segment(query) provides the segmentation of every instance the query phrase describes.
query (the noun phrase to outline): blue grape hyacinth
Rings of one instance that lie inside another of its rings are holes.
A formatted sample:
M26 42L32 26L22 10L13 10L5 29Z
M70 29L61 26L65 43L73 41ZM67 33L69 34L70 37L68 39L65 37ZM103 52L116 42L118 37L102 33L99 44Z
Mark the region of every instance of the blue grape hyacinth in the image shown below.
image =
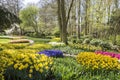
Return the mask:
M63 57L63 52L59 50L45 50L38 53L40 54L44 54L50 57Z

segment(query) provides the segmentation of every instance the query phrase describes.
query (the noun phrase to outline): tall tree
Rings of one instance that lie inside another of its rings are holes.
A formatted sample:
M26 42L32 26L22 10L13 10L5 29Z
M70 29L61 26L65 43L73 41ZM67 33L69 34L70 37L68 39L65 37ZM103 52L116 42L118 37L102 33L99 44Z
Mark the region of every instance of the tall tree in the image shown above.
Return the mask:
M86 2L85 6L86 4L85 9L85 35L88 35L89 31L89 12L90 0L86 0Z
M38 14L39 10L36 6L32 5L28 5L27 7L20 11L20 18L22 21L24 26L28 27L32 27L34 31L35 31L37 35L39 35L38 22L38 16L39 18Z
M9 11L9 10L2 6L0 6L0 15L3 15L1 16L0 17L0 31L2 31L8 28L10 28L11 24L16 23L20 23L21 22L19 18L14 14Z
M80 20L81 8L81 0L76 0L76 25L77 31L78 39L80 39L80 27L81 29L80 25L81 27L80 23L81 25Z
M18 16L19 12L22 7L22 1L24 0L0 0L0 4L4 7L6 8L11 12Z
M61 40L66 44L68 44L67 39L67 27L70 15L70 13L74 0L71 1L70 6L68 10L68 13L66 13L66 12L65 8L66 10L65 4L65 0L57 0L58 6L58 19L59 23L60 31Z

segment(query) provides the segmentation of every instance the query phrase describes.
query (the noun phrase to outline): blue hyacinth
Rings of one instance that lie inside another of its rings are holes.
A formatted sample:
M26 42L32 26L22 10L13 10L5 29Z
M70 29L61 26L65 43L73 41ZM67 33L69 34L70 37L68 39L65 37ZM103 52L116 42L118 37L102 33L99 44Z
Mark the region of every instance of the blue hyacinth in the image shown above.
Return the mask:
M50 57L63 57L63 52L59 50L45 50L38 53L40 54L44 54Z

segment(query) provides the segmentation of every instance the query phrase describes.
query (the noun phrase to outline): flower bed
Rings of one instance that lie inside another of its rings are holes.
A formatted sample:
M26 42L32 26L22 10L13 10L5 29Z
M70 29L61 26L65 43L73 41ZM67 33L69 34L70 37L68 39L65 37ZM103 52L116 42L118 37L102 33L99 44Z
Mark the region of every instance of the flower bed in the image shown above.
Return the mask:
M78 63L85 67L85 69L92 70L120 70L120 63L119 63L117 58L112 58L109 56L98 54L93 53L95 52L81 52L81 53L77 55L77 59Z
M52 46L48 44L34 44L25 48L30 49L36 49L42 51L40 50L51 49L52 47Z
M61 39L59 38L55 38L51 39L51 42L61 42Z
M50 57L63 57L63 53L59 50L45 50L38 53L40 54L44 54Z
M99 54L110 56L114 58L116 58L120 59L120 54L119 54L112 52L107 52L101 51L97 51L94 53Z
M50 70L52 66L52 58L50 58L43 54L39 55L40 54L30 53L24 53L26 52L22 53L23 52L19 53L18 51L12 50L4 50L0 52L0 66L1 64L0 70L1 74L0 72L0 80L20 80L18 79L25 80L33 80L37 79L38 80L38 79L42 80L46 80L46 78L50 75L50 71L52 70Z

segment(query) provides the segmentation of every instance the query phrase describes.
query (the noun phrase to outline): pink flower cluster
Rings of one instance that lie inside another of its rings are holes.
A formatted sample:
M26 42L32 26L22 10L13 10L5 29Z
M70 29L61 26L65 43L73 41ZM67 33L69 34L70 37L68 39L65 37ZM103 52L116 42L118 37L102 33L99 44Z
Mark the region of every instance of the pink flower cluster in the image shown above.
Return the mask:
M96 54L99 54L111 56L112 58L116 58L120 59L120 54L115 53L113 52L109 52L99 51L95 51Z

